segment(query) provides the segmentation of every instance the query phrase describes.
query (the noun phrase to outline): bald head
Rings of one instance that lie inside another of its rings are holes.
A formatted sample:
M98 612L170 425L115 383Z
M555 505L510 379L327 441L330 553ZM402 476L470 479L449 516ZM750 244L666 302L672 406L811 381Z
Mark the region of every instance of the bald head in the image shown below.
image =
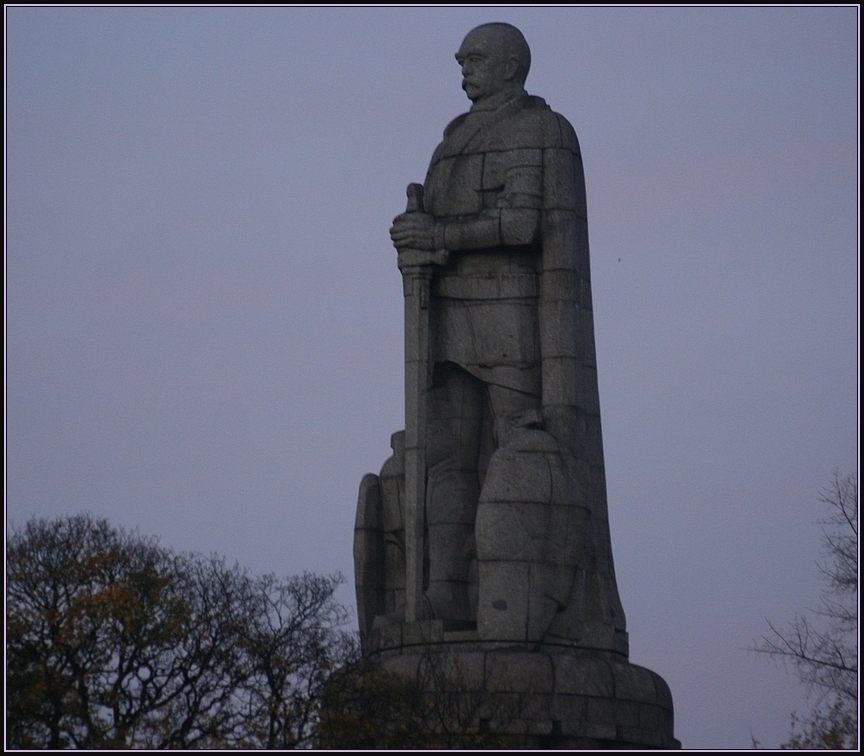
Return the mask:
M476 27L466 37L463 45L475 36L483 39L486 44L495 49L503 57L517 61L518 67L515 78L518 84L524 85L530 68L531 60L530 47L519 29L507 23L490 23Z
M514 26L504 23L491 23L476 27L465 38L456 57L463 71L463 88L468 96L475 104L507 89L522 90L530 67L530 49L521 32Z

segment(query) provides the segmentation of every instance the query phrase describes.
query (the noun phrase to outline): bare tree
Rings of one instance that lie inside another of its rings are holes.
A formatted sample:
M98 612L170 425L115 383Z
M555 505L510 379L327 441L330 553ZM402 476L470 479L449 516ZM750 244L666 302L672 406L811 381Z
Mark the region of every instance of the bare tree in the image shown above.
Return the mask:
M792 664L800 680L815 699L816 706L809 716L792 715L792 733L784 748L857 748L858 658L858 502L856 477L835 474L832 484L822 492L820 499L826 506L828 515L821 521L824 562L817 564L826 586L818 609L799 616L785 629L769 622L769 631L753 650Z
M321 576L306 573L283 580L268 575L249 581L243 614L245 625L239 629L238 638L249 664L248 673L237 692L244 713L242 736L235 742L237 747L256 749L290 749L311 747L316 733L325 686L335 670L356 656L354 635L338 629L347 622L348 611L333 599L334 591L342 581L341 575Z
M512 746L511 739L495 727L521 716L521 697L510 693L507 684L502 691L486 689L481 680L467 673L459 656L430 645L420 654L411 658L400 673L389 671L375 658L358 659L331 677L326 687L316 746L330 749L427 749L450 750L504 749Z
M175 553L150 539L127 533L87 514L56 520L32 520L7 539L7 748L289 748L311 746L324 682L345 656L349 636L340 629L347 615L332 596L342 576L255 577L217 557Z

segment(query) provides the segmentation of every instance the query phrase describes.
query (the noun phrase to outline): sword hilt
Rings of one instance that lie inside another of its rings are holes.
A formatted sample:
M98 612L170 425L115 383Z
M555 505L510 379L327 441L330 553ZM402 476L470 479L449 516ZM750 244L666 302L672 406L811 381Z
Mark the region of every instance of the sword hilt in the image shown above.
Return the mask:
M420 213L424 212L424 207L423 203L424 195L424 188L422 184L412 183L408 185L406 192L408 199L406 210L407 213Z

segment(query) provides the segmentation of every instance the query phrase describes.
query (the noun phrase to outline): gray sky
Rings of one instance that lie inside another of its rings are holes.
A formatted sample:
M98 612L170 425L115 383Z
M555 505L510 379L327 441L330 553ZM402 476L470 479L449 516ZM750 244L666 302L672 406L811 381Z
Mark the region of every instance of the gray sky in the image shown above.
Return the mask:
M634 662L658 671L672 687L678 736L686 748L749 748L751 734L768 747L787 737L790 710L805 706L794 676L745 651L773 619L781 623L818 602L818 493L835 471L857 471L857 7L741 8L7 8L7 522L90 511L181 550L217 551L259 572L341 571L352 580L352 528L359 480L388 457L390 433L402 427L402 287L387 229L405 204L405 185L422 179L445 124L468 108L453 55L467 30L495 19L519 25L532 47L533 67L526 86L574 123L585 156L600 389L613 548ZM353 586L340 595L353 605Z

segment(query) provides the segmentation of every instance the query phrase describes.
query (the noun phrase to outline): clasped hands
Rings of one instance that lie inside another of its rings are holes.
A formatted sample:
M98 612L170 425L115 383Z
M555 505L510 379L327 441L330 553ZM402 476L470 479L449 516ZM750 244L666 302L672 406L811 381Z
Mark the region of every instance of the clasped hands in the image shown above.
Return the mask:
M429 265L445 265L447 260L447 252L443 249L436 249L435 238L435 220L430 214L419 212L406 212L396 217L390 230L390 235L399 255L399 267Z

